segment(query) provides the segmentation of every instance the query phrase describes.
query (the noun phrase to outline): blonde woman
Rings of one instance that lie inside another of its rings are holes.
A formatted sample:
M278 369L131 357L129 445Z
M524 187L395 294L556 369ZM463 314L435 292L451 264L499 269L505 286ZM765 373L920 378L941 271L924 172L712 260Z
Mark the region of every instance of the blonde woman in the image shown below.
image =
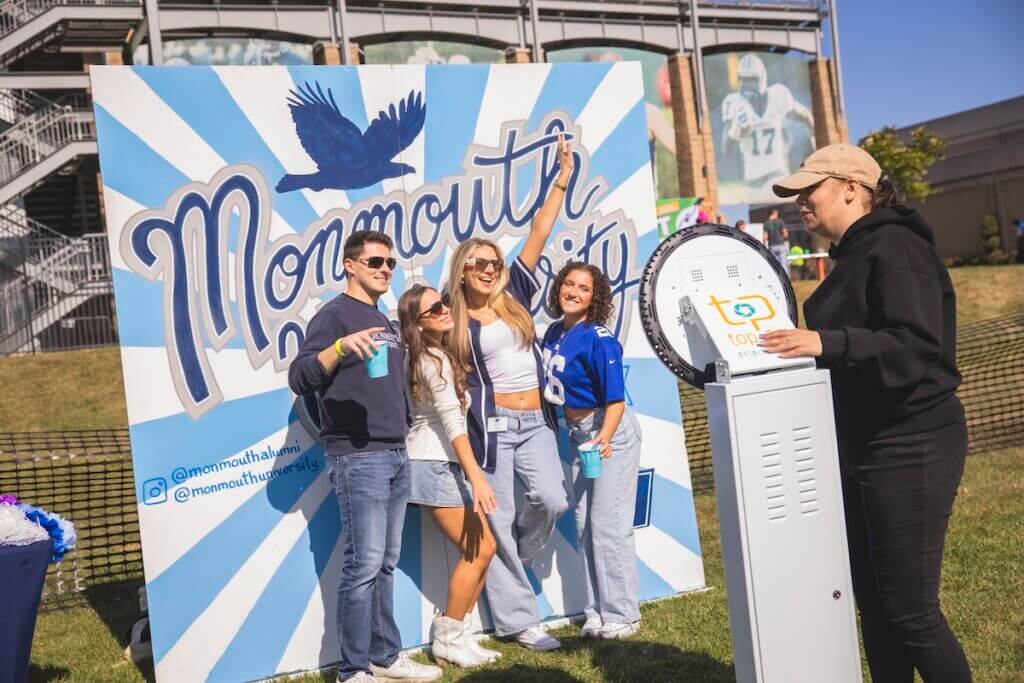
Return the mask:
M432 288L416 284L402 295L398 309L402 339L406 346L408 395L410 402L410 429L406 441L411 470L411 489L409 501L424 508L448 539L459 548L462 556L449 577L445 611L434 618L432 651L435 659L465 667L479 666L496 660L501 653L480 647L468 632L465 616L473 609L482 590L487 569L495 552L495 542L484 515L494 513L496 506L495 496L474 457L467 438L465 414L467 402L466 372L452 361L444 345L454 325L448 306L447 294L443 297Z
M570 144L559 138L559 173L545 202L533 218L529 234L518 257L508 266L501 249L492 241L474 238L462 243L453 256L447 288L450 295L455 326L449 336L453 360L466 369L470 400L467 429L476 461L484 471L497 499L497 510L488 516L497 545L497 560L489 569L485 589L497 636L513 637L528 650L545 651L560 647L559 641L540 628L536 599L523 562L530 563L551 536L557 518L569 508L569 498L557 446L553 413L541 399L543 368L529 303L541 285L533 273L560 211L574 163ZM525 492L525 504L516 510L515 481L519 480Z

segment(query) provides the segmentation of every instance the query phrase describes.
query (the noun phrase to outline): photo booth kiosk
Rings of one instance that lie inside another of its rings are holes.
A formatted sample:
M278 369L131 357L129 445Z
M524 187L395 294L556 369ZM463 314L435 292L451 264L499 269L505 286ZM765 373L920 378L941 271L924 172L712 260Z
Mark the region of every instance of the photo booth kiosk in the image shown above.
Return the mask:
M654 251L645 269L640 292L641 319L649 341L661 361L685 382L705 390L736 671L740 683L859 683L862 678L843 509L830 378L811 358L780 359L757 346L759 333L793 328L798 314L793 288L775 259L760 242L730 227L704 224L672 234Z

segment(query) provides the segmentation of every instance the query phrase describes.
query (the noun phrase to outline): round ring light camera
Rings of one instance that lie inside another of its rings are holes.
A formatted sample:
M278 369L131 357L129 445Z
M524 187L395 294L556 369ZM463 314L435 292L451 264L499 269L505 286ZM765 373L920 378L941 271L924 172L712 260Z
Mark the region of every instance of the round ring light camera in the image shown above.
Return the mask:
M652 254L643 272L639 295L641 322L648 340L659 359L679 378L691 385L702 389L706 382L714 381L713 363L698 368L692 359L691 349L683 323L684 299L699 301L711 300L726 326L735 325L739 328L753 315L754 303L767 301L776 311L787 311L795 326L798 321L798 309L792 285L779 263L761 242L732 227L712 224L702 224L680 230L662 241ZM734 335L735 344L757 346L757 334L744 333Z

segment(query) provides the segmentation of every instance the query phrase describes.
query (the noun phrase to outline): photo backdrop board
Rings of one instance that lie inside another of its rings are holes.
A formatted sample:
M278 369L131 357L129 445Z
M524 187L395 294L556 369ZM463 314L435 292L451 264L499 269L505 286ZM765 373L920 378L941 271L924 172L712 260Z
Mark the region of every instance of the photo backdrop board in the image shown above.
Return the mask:
M618 314L610 325L624 345L628 398L643 427L643 459L636 513L641 598L652 599L705 586L675 380L654 358L641 328L636 303L641 268L658 241L640 65L610 62L589 64L315 67L94 67L91 71L114 279L157 678L161 681L242 680L326 666L339 660L335 619L341 524L308 405L289 392L285 373L314 311L344 288L340 246L353 230L383 230L394 238L400 267L381 305L393 314L401 291L417 280L441 286L454 246L470 236L490 236L514 257L555 176L557 133L570 137L578 158L564 208L537 272L545 294L555 271L570 257L603 267L612 280ZM427 517L409 506L395 591L396 614L405 646L423 643L456 556ZM573 515L567 513L531 574L544 618L576 613L583 609ZM532 307L541 328L547 323L539 294ZM484 604L475 623L489 627Z

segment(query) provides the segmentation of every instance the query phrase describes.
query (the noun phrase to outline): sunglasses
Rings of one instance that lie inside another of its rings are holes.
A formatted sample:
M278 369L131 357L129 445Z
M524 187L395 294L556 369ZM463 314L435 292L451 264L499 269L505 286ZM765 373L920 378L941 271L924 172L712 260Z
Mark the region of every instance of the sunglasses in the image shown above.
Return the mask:
M419 314L418 318L422 318L427 316L434 317L439 317L446 308L450 308L450 297L447 292L442 295L440 299L428 308Z
M496 274L501 273L505 265L504 261L500 259L484 259L475 257L471 257L466 260L465 265L466 269L474 269L477 273L485 273L490 265Z
M392 271L396 269L397 263L397 259L393 257L388 257L388 258L376 256L363 259L361 258L357 260L371 269L376 270L380 269L383 265L387 264L388 268Z

